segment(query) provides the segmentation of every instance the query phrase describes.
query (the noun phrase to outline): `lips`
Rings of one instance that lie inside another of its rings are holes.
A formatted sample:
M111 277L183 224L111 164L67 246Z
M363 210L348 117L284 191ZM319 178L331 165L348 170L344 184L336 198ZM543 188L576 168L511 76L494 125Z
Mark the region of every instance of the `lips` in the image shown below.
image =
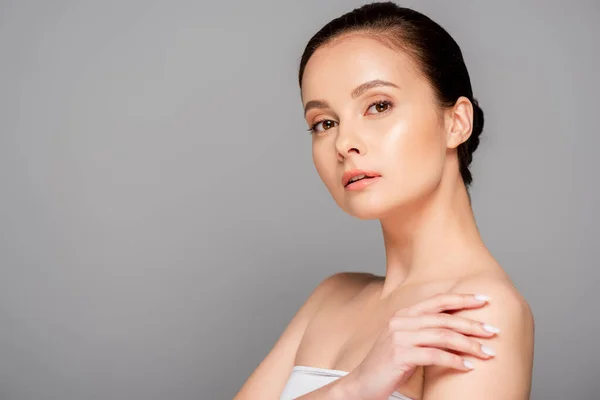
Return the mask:
M354 169L345 172L342 177L342 185L345 187L354 182L361 181L359 180L378 177L382 176L380 174L374 171Z

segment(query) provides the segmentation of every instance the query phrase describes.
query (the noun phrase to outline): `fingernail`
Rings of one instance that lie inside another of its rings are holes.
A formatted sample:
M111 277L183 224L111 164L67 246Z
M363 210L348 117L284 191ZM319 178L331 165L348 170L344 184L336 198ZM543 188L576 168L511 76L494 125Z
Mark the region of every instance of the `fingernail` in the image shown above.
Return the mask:
M491 356L495 356L496 354L494 350L486 346L481 346L481 350L486 354Z
M483 301L488 301L492 299L489 296L481 294L478 294L474 296L476 300Z
M472 363L470 361L464 360L463 363L465 366L465 367L469 369L473 369L474 367Z
M487 324L483 324L483 329L489 332L494 333L499 333L500 331L500 329L494 326Z

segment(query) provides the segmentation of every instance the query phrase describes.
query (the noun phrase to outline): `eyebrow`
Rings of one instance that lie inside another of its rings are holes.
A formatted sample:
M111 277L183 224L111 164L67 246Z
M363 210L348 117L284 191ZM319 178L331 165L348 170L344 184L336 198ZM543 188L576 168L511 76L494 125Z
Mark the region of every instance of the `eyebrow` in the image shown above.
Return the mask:
M383 80L376 79L361 84L354 89L351 93L351 97L354 99L360 96L365 92L371 89L384 86L398 88L399 90L399 86L391 82ZM305 117L308 111L314 108L322 109L329 108L329 104L323 100L312 100L307 102L304 108Z

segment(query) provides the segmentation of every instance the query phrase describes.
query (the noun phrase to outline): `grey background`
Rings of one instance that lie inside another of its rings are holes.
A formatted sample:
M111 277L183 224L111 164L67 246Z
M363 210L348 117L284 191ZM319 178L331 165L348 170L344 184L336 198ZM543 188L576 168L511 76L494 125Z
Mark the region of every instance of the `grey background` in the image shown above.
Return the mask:
M314 170L296 82L297 64L306 41L325 23L363 1L271 1L1 1L0 11L0 399L230 399L269 350L318 281L339 270L384 273L384 253L378 222L353 220L338 209ZM600 246L598 150L600 4L596 1L549 2L407 1L400 3L425 13L445 27L461 45L478 99L486 114L486 128L474 160L473 206L485 241L530 303L537 319L533 399L598 399L600 388L598 293Z

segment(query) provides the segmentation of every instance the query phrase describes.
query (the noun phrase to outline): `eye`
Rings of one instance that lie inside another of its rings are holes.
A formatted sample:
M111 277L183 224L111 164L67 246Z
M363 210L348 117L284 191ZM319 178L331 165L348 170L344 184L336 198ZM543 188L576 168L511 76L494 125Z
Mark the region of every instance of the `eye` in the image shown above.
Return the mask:
M393 106L392 102L391 102L387 100L381 100L370 104L367 111L373 109L375 114L379 114L383 113L387 111Z
M320 133L324 131L332 128L337 124L335 121L331 120L320 120L313 124L308 130L311 134L316 133ZM319 127L323 128L321 129L323 130L319 130Z

